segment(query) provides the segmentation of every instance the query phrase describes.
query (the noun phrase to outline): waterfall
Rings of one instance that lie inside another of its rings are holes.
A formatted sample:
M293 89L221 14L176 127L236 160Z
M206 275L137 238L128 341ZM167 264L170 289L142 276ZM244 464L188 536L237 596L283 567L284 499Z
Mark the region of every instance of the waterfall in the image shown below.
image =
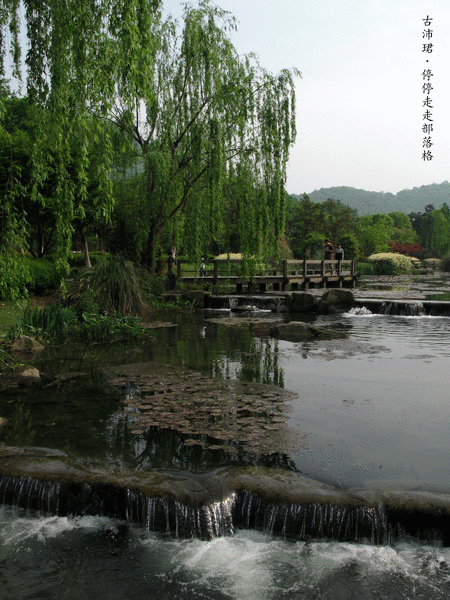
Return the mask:
M290 504L276 505L269 503L245 491L240 497L239 513L242 526L261 530L270 535L278 534L286 538L305 540L310 538L321 539L331 539L339 541L369 541L373 544L387 545L393 541L393 529L382 506L377 505L373 507L359 506L335 506L328 504L311 503L307 504Z
M234 493L227 499L197 508L193 508L177 501L157 497L149 498L139 492L128 490L127 495L126 521L138 523L150 530L157 531L162 531L177 537L196 537L202 539L210 539L227 535L232 535L234 531L233 516L233 508L235 501Z
M268 534L296 540L321 539L351 542L367 542L377 545L389 545L407 536L448 543L445 532L448 527L448 518L437 519L419 511L402 511L387 509L380 504L370 505L335 505L319 502L274 504L256 494L247 491L231 494L228 498L198 507L192 507L176 500L159 497L147 497L143 493L107 484L54 483L30 478L5 476L0 479L0 503L61 516L98 515L117 518L140 525L151 531L158 531L180 538L210 539L233 535L236 529L255 529Z
M5 476L0 479L0 503L44 512L58 515L60 511L60 484L38 480L31 478Z
M420 303L401 303L393 301L386 301L381 304L379 312L381 314L389 315L412 316L421 316L425 314L424 304Z
M362 313L355 312L361 309L367 310L374 314L405 316L433 316L446 317L450 316L450 302L429 301L425 300L421 301L403 300L389 300L362 298L359 299L355 298L354 307L350 312L354 314L363 316Z

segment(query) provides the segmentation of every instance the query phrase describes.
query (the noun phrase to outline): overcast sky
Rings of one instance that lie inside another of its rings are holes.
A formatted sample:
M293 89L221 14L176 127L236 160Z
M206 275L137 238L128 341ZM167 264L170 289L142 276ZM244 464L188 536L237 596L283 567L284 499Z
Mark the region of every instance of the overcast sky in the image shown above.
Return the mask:
M287 189L289 193L307 193L323 187L350 186L371 191L394 192L450 179L450 0L218 0L216 4L232 13L238 19L238 31L230 36L239 53L255 52L259 57L261 65L275 73L285 67L298 67L303 77L297 81L297 141L291 151L288 169ZM422 73L426 69L431 70L430 112L434 131L430 134L433 146L423 149L423 128L425 111ZM165 10L175 17L182 16L181 0L164 0ZM433 43L432 53L423 52L424 43ZM431 160L422 160L423 150L431 151ZM431 39L423 38L424 30L431 30ZM428 16L432 18L430 26L425 26L424 19Z

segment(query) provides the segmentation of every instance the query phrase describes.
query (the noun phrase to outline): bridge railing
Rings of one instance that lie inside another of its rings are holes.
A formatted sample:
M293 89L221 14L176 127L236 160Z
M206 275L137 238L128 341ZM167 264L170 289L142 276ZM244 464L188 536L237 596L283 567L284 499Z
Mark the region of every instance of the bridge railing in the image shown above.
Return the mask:
M294 259L284 260L270 265L262 264L253 265L251 273L245 273L243 259L215 259L202 261L201 265L194 265L187 260L177 260L177 275L179 281L211 283L215 284L228 282L232 285L240 286L254 282L262 285L275 284L284 288L290 283L303 283L307 280L314 280L326 284L327 279L357 278L357 261L351 260L304 260Z

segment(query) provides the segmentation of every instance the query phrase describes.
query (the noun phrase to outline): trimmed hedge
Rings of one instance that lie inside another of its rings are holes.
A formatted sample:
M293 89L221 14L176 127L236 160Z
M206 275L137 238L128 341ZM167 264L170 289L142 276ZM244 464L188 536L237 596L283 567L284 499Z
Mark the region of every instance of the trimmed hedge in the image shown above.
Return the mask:
M411 257L398 253L377 253L368 257L368 262L374 266L374 275L394 275L404 273L410 273L413 269L412 261Z

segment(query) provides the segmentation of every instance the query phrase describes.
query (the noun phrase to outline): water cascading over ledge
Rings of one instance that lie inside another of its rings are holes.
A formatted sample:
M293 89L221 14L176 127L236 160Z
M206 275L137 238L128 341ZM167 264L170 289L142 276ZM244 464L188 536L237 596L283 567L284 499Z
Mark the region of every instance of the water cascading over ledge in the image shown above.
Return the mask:
M354 304L356 308L365 308L374 314L398 316L450 316L450 302L426 301L396 300L368 299L355 299Z
M450 546L450 499L436 497L435 505L430 504L430 498L416 497L401 493L385 494L386 504L367 502L361 497L348 504L345 497L335 504L318 497L317 501L284 503L281 495L276 503L255 492L242 489L224 499L194 507L174 499L159 496L149 497L138 491L102 482L85 483L44 481L30 477L4 476L0 480L0 503L59 516L101 515L115 518L176 537L208 539L232 535L237 528L256 529L270 535L280 535L287 539L301 540L321 539L351 542L363 541L378 545L387 545L409 536Z

